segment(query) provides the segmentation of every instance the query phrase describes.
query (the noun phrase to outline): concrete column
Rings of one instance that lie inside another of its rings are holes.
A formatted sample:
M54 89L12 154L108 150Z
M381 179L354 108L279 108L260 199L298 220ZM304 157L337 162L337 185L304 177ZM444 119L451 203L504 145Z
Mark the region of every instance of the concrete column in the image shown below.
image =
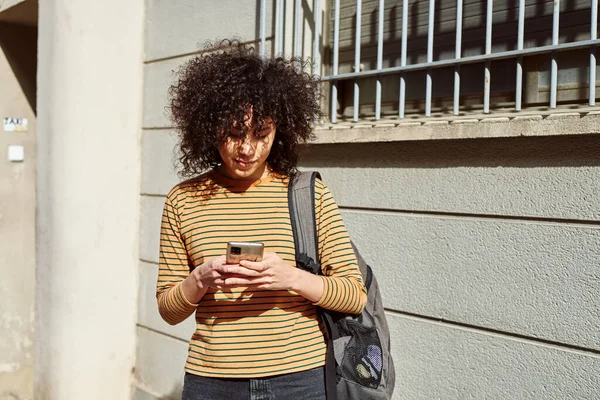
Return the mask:
M39 400L129 399L134 361L138 258L138 216L140 172L139 164L141 117L143 57L143 0L115 0L93 1L64 0L39 2L38 126L37 237L35 364L35 398Z

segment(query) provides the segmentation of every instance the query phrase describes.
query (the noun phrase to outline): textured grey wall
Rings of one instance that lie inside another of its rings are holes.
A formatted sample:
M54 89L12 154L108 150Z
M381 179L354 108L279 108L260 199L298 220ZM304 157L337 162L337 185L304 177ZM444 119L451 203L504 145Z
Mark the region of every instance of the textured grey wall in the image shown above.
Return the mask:
M600 136L564 136L553 138L530 138L322 145L306 146L301 166L320 171L342 209L349 232L377 273L394 334L393 347L398 374L396 398L424 399L439 398L543 398L548 399L593 398L600 389L600 334L596 328L600 310L600 272L596 266L600 253L600 195L596 185L600 177Z
M595 327L600 308L598 296L600 277L596 261L600 255L599 194L595 184L600 178L600 136L561 136L553 138L518 138L366 144L309 145L303 150L302 168L319 170L342 208L351 235L377 271L394 332L393 343L398 375L398 398L591 398L588 394L600 389L596 376L600 371L600 335ZM169 130L147 130L142 141L143 179L141 258L146 287L140 294L140 322L151 330L143 339L185 349L185 342L193 328L190 320L183 327L168 327L156 316L153 293L158 243L157 232L164 193L178 180L172 169L175 140ZM169 334L167 339L156 332Z
M600 336L594 327L600 308L597 260L600 255L600 196L596 183L600 177L600 136L561 136L552 138L523 138L347 144L322 144L305 146L301 167L320 171L336 197L353 238L376 269L389 313L398 379L395 399L534 398L592 398L600 389ZM250 40L257 37L256 2L226 1L220 8L210 9L207 2L182 1L175 4L149 0L147 14L141 189L140 285L135 399L179 398L188 339L194 327L191 319L176 327L167 326L157 314L154 293L158 256L158 232L164 195L178 180L173 169L175 140L165 111L167 90L174 69L187 60L203 40L236 35Z

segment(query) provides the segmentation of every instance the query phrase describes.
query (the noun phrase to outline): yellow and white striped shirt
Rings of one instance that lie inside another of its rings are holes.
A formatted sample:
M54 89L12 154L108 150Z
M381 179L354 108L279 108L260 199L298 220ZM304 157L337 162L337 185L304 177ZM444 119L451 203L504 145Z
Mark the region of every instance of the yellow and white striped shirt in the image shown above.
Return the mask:
M179 184L168 193L164 208L161 229L159 274L157 284L158 311L169 324L178 324L195 312L196 330L190 341L186 372L203 376L238 378L261 377L301 371L324 365L326 347L314 304L294 292L240 288L228 290L209 289L199 304L191 304L184 297L181 284L193 268L214 257L225 255L227 241L264 242L265 251L275 252L290 265L295 266L295 249L288 208L288 177L270 176L252 183L228 179L213 170L199 177ZM322 181L317 180L315 191L317 228L319 240L319 254L324 274L324 292L316 306L346 313L360 313L366 302L366 292L342 218L329 190Z

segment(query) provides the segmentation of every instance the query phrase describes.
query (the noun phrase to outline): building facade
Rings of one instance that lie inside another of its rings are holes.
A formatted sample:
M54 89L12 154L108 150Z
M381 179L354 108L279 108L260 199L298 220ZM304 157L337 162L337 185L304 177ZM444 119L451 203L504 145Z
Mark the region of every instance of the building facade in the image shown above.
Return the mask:
M595 104L595 57L597 3L593 1L317 1L221 1L218 7L208 1L42 2L12 1L0 5L0 42L7 61L0 60L2 118L28 116L31 145L2 131L4 145L25 144L26 155L34 150L36 170L23 179L35 183L37 199L32 203L32 191L17 199L14 185L1 192L2 215L23 213L22 225L31 227L35 204L36 232L17 238L14 220L1 219L2 242L14 249L26 242L30 247L10 254L29 254L29 259L0 257L5 283L1 294L23 308L0 302L3 353L0 357L0 398L16 393L20 399L180 399L188 340L195 326L191 320L173 328L158 316L154 292L158 266L158 236L164 196L177 181L175 139L167 111L167 92L175 69L198 53L204 41L236 36L268 53L312 58L312 72L323 76L323 106L329 115L317 125L315 140L302 148L301 169L318 169L335 196L351 235L378 276L390 324L397 377L395 399L525 398L530 399L593 399L600 390L600 334L596 326L600 313L600 191L600 110ZM11 60L15 39L6 39L11 28L37 13L29 27L37 30L37 80L32 91ZM21 164L3 160L2 184L33 164L27 156ZM8 323L18 318L31 323L18 329ZM25 350L16 346L18 339L32 342ZM10 100L8 93L18 93L20 103ZM15 290L24 281L29 289Z

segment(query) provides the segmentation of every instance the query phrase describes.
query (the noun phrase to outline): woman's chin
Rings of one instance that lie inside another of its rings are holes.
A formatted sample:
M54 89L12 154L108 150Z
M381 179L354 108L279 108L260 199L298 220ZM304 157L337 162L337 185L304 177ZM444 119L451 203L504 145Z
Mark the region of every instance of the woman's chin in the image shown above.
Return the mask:
M257 180L263 177L266 170L266 165L262 166L255 162L244 163L242 162L232 162L229 167L221 166L221 173L226 176L232 179L247 180Z
M256 180L261 178L262 174L257 168L249 167L247 168L236 168L232 171L231 178L235 179L246 180Z

